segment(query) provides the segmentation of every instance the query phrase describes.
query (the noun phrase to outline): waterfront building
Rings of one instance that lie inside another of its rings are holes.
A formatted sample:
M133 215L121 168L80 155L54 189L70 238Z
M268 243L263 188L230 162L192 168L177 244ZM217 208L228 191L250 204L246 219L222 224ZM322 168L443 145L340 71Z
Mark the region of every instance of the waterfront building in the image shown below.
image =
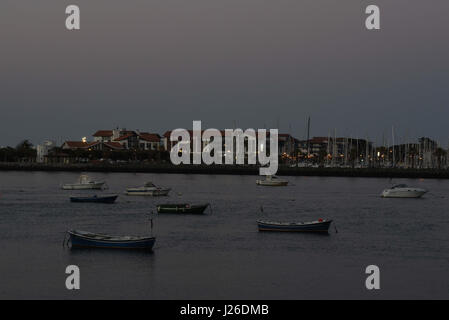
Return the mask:
M124 148L120 143L116 142L104 142L96 141L92 142L82 141L65 141L61 148L64 150L78 150L91 151L95 150L100 151L112 151L116 150L117 151L124 150Z
M46 157L51 149L55 147L55 142L48 140L46 141L45 141L41 144L36 146L36 162L38 163L42 163L46 162Z

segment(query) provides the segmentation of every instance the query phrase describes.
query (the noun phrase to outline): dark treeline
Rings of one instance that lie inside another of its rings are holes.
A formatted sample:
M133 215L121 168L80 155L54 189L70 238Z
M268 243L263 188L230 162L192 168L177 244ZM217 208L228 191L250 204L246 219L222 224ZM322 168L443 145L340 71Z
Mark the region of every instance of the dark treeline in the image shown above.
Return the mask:
M164 162L169 161L170 157L168 152L160 150L89 150L77 149L73 150L56 147L49 151L48 156L47 154L45 163L83 163L104 161L111 162Z
M161 150L107 150L85 149L64 149L60 147L55 147L50 149L41 162L52 164L87 163L103 161L114 162L166 162L171 158L168 152ZM29 140L24 140L15 147L8 147L0 148L0 162L9 163L32 163L37 162L37 150Z
M10 147L0 148L0 161L5 162L34 162L36 158L36 151L33 146L28 140L24 140L15 147L16 148Z

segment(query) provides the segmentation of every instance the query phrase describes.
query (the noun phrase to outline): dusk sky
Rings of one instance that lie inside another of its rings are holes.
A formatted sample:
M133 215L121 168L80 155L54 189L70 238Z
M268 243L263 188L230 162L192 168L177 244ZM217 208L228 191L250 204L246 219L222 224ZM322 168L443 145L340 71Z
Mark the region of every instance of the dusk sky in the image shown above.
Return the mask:
M383 133L391 139L391 126L395 127L398 140L426 135L435 138L446 148L449 142L449 0L373 0L369 1L353 0L120 0L72 0L2 0L0 4L0 146L14 145L26 138L37 144L46 139L62 140L79 140L86 135L89 139L96 130L122 127L160 133L177 128L191 129L192 120L202 120L205 128L248 128L276 128L304 139L306 116L312 119L311 135L324 137L335 128L338 136L358 136L380 142ZM369 31L364 28L365 9L368 4L377 4L381 10L381 31ZM68 31L65 27L65 7L74 3L81 8L81 31Z

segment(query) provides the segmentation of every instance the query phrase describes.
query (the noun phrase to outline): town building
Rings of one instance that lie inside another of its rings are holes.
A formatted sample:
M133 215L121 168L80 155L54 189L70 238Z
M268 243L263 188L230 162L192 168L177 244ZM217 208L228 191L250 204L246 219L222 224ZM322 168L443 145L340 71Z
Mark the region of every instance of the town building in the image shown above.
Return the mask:
M41 145L37 145L36 148L36 162L39 163L45 163L46 161L46 157L51 149L55 147L55 142L48 140L46 141L44 141Z
M126 149L120 143L116 142L104 142L96 141L92 142L80 141L65 141L61 148L64 150L80 150L91 151L95 150L100 151L120 151Z

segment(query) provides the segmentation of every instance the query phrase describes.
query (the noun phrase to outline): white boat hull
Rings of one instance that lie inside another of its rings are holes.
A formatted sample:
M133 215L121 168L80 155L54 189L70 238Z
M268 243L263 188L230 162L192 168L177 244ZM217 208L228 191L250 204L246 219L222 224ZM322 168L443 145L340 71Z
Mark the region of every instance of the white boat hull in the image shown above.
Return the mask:
M105 183L103 182L99 182L97 183L79 184L67 184L62 186L62 189L65 190L90 190L95 189L97 190L102 189Z
M256 180L256 184L258 185L265 186L286 186L288 185L288 181L278 181L260 180Z
M128 189L125 193L126 195L133 196L166 196L169 194L170 190L171 189L152 190L142 190L132 189Z
M427 190L420 189L402 190L393 190L387 189L382 192L381 196L385 198L419 198L423 196L423 195L427 193Z

